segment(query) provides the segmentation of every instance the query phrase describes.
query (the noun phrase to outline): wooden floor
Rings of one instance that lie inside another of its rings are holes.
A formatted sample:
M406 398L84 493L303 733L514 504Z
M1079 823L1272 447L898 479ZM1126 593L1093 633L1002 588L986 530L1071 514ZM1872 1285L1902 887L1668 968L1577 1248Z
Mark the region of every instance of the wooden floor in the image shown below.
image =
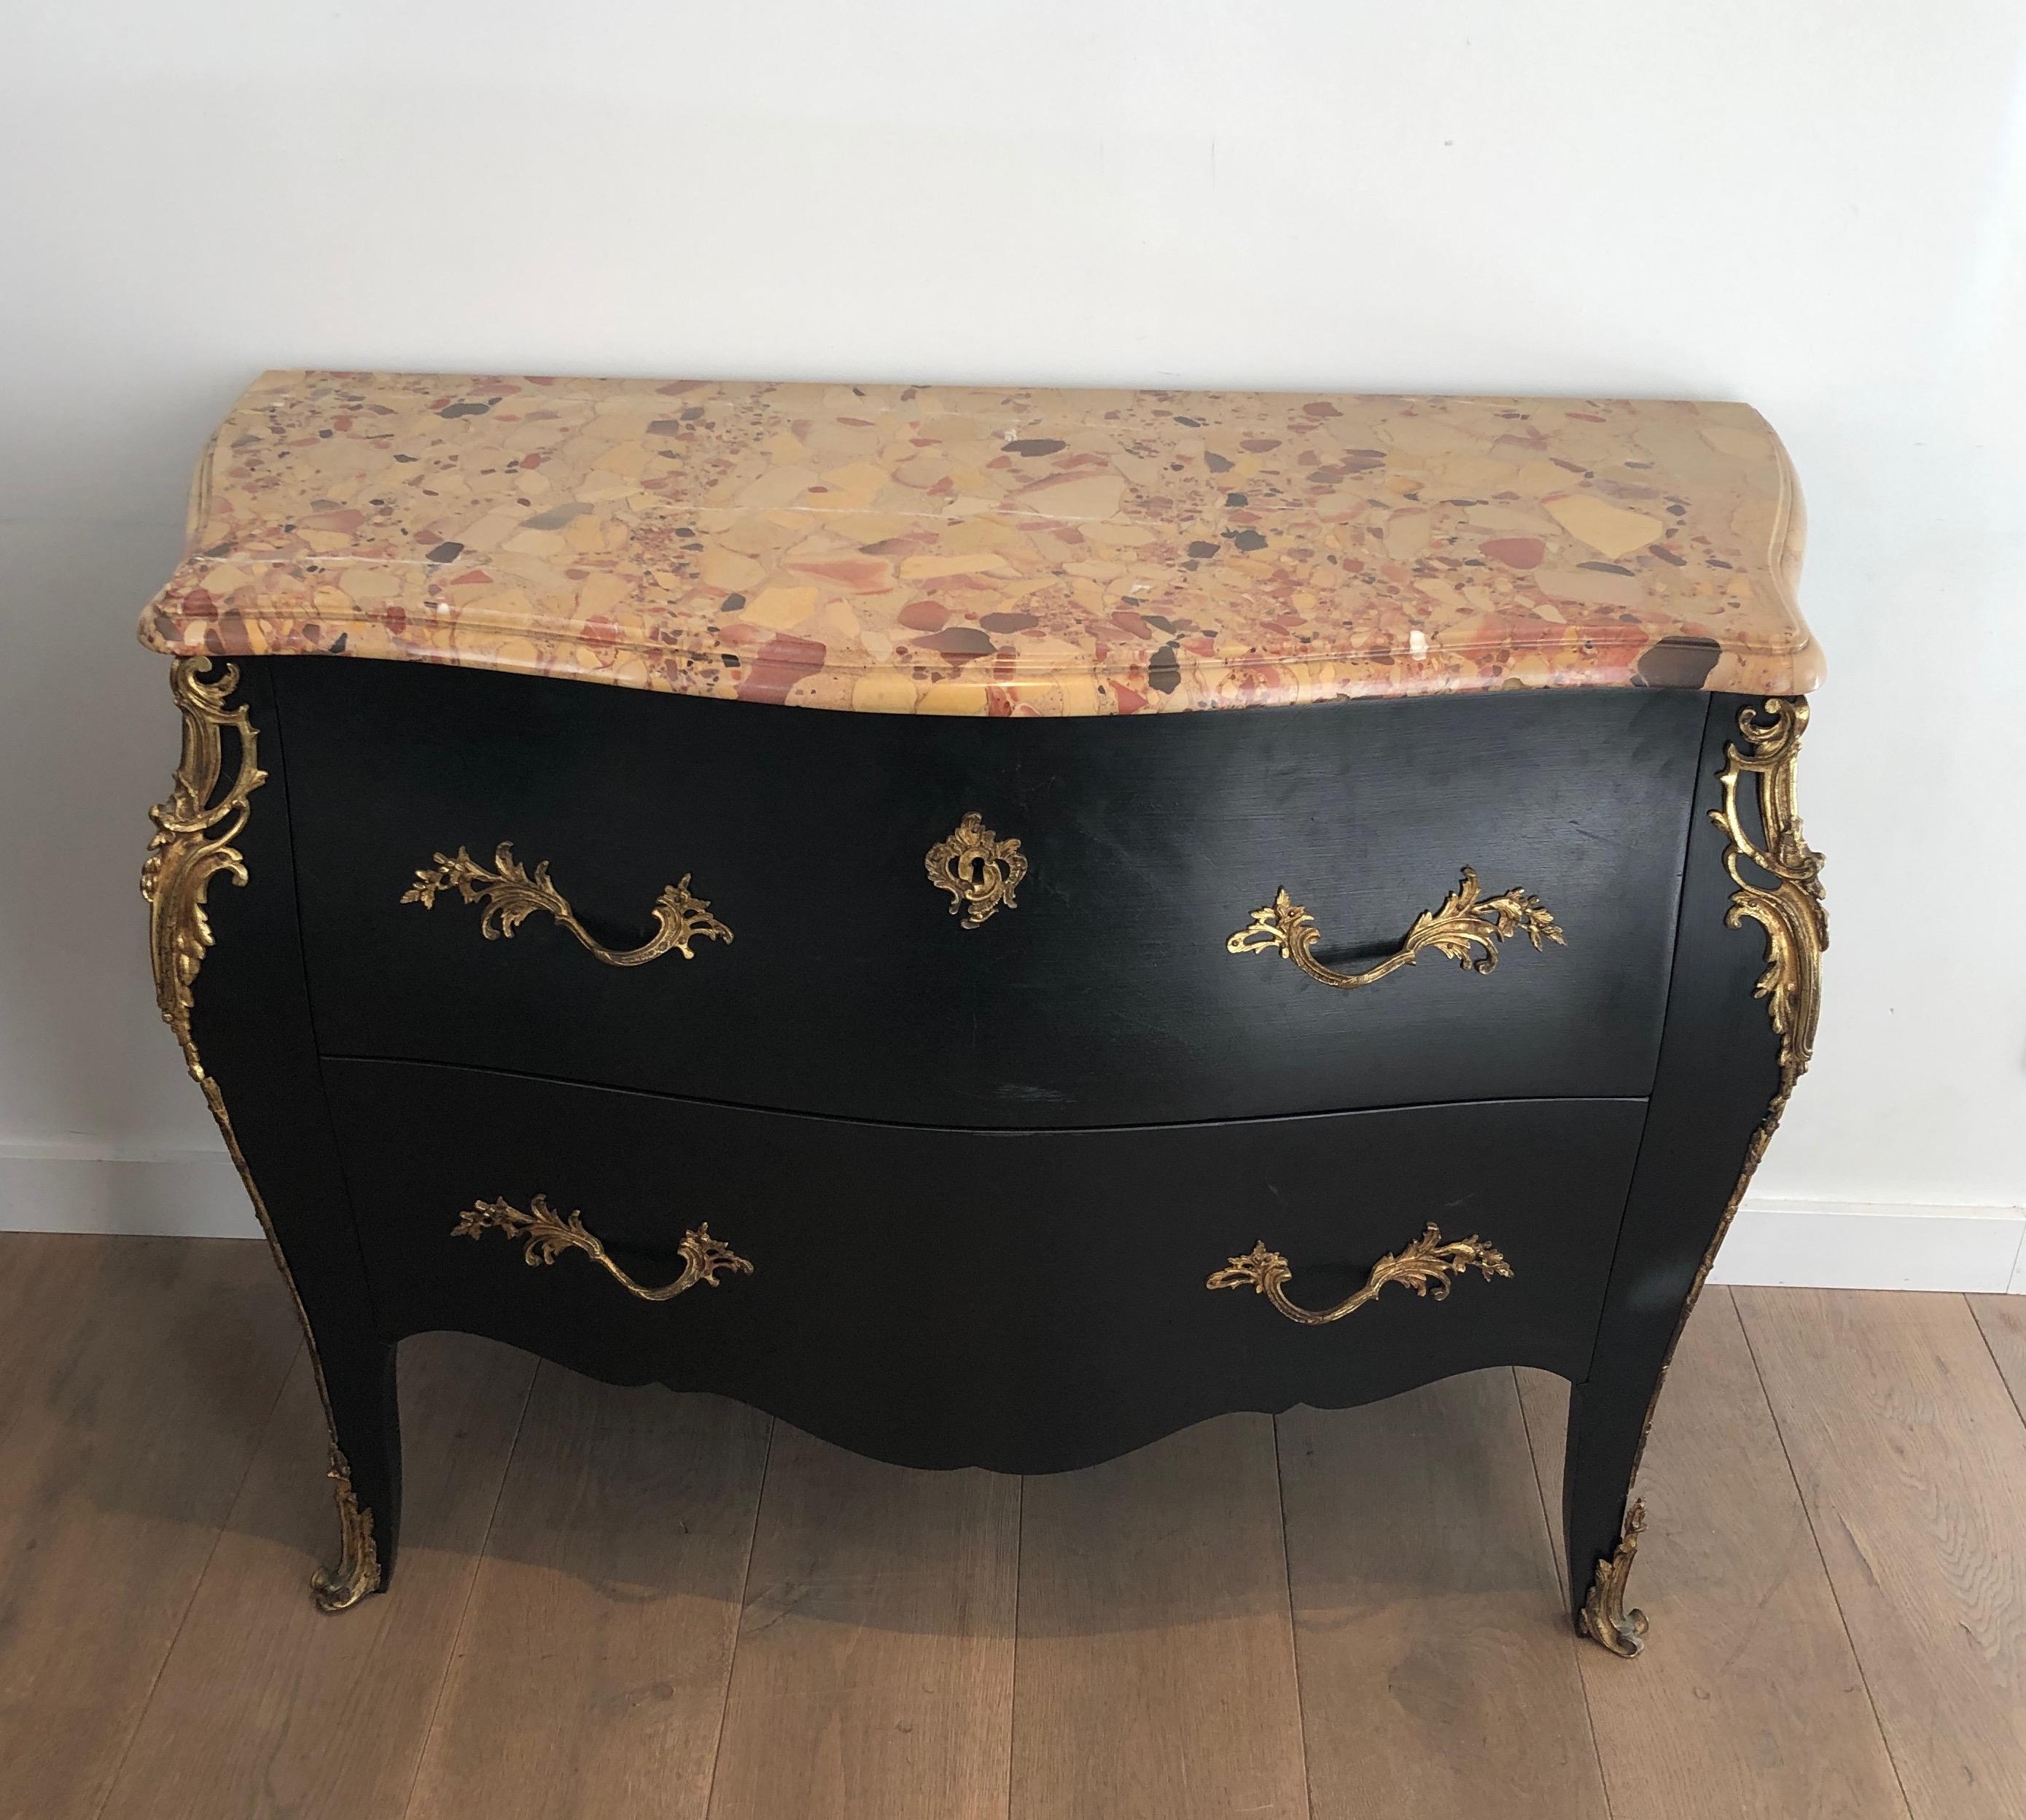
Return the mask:
M381 1820L575 1816L779 1820L1195 1820L1197 1816L1414 1816L1416 1820L1656 1820L1659 1816L2019 1820L2026 1797L2026 1299L1785 1291L1710 1291L1692 1323L1656 1429L1642 1488L1652 1517L1632 1590L1652 1619L1646 1655L1627 1663L1575 1638L1562 1617L1552 1531L1564 1397L1553 1380L1485 1372L1357 1412L1224 1418L1089 1472L1026 1481L871 1465L723 1401L600 1387L477 1340L433 1337L403 1348L408 1517L396 1590L335 1619L313 1611L304 1581L334 1539L316 1402L288 1303L256 1243L0 1236L0 1814L10 1820Z

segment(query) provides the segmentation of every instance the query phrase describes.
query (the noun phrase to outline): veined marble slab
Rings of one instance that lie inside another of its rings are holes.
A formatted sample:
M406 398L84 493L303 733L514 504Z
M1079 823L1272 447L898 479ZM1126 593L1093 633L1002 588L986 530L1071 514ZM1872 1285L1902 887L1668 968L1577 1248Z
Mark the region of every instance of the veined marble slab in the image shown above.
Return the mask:
M680 693L868 712L1071 716L1184 710L1507 687L1649 686L1796 694L1818 684L1822 661L1796 602L1803 516L1789 463L1771 428L1748 406L1695 402L897 386L285 371L263 375L232 409L199 466L185 561L142 618L142 641L171 654L338 654L494 668Z

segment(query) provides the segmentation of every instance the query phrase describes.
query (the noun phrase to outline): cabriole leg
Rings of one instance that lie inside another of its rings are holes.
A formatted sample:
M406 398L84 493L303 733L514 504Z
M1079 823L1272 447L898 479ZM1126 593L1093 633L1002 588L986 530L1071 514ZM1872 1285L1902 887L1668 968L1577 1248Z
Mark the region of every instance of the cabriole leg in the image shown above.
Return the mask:
M1626 1606L1627 1582L1645 1521L1645 1505L1630 1496L1645 1413L1652 1386L1649 1375L1640 1391L1628 1396L1622 1383L1572 1387L1564 1467L1564 1526L1571 1609L1578 1630L1618 1656L1630 1658L1642 1650L1648 1625L1645 1613Z
M396 1379L396 1352L391 1345L366 1348L339 1383L326 1383L326 1405L333 1433L330 1469L339 1521L339 1553L334 1564L318 1568L311 1579L312 1594L319 1609L330 1614L347 1610L371 1594L385 1590L391 1579L399 1537L401 1468Z
M1685 865L1668 1011L1642 1140L1586 1382L1573 1389L1564 1483L1570 1598L1580 1629L1617 1656L1637 1655L1647 1631L1644 1616L1626 1607L1626 1582L1646 1515L1631 1495L1647 1430L1669 1361L1726 1232L1811 1053L1819 1009L1821 960L1828 938L1819 856L1806 845L1794 802L1794 774L1809 710L1802 701L1711 698Z
M182 720L182 749L169 795L150 812L154 827L140 885L150 910L149 940L158 1006L215 1120L298 1310L327 1420L341 1534L338 1559L315 1575L313 1593L323 1610L344 1610L386 1585L396 1542L400 1479L393 1348L381 1339L328 1118L307 997L286 823L274 792L274 813L255 814L256 795L282 769L280 732L264 669L188 658L171 669L171 690Z

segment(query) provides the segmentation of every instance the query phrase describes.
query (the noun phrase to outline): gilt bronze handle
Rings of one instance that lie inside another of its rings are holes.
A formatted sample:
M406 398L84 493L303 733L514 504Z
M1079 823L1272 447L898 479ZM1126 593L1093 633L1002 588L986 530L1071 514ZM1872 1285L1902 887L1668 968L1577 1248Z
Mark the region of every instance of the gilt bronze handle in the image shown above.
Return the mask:
M1308 1310L1291 1301L1285 1292L1293 1272L1286 1258L1259 1243L1248 1254L1233 1257L1206 1278L1206 1288L1212 1290L1251 1288L1265 1296L1284 1317L1300 1324L1314 1326L1335 1323L1371 1302L1388 1284L1398 1282L1413 1287L1416 1295L1446 1299L1453 1279L1474 1266L1488 1280L1514 1274L1501 1252L1475 1236L1445 1243L1438 1227L1431 1222L1422 1236L1398 1254L1386 1255L1373 1266L1364 1287L1332 1308L1323 1310Z
M1516 887L1490 897L1483 896L1475 871L1466 866L1458 886L1436 911L1420 913L1399 949L1363 971L1344 974L1324 966L1313 955L1321 934L1313 916L1282 887L1272 903L1252 912L1251 924L1228 938L1227 951L1234 955L1276 952L1289 959L1308 976L1335 989L1350 989L1372 984L1400 968L1416 963L1423 952L1431 949L1455 960L1467 970L1486 975L1496 967L1498 942L1516 934L1523 934L1539 951L1545 940L1564 944L1564 933L1539 898Z
M715 1288L721 1269L752 1274L753 1265L709 1234L707 1222L685 1232L678 1248L685 1266L678 1277L658 1288L640 1284L614 1261L600 1240L586 1229L579 1211L558 1215L542 1195L535 1196L525 1212L504 1200L479 1201L458 1217L451 1235L476 1239L491 1229L525 1241L524 1262L529 1266L552 1265L565 1250L581 1250L634 1296L652 1303L669 1301L700 1283Z
M538 910L547 912L596 958L610 966L625 967L643 965L672 951L692 960L691 941L702 938L731 943L734 934L690 889L690 875L662 889L653 908L656 933L648 941L631 950L615 951L598 941L577 918L568 901L551 882L547 860L538 862L531 876L514 857L510 842L502 842L495 849L492 870L481 866L461 846L453 857L436 853L434 866L417 870L414 883L400 900L433 909L438 893L455 889L466 904L482 902L481 933L487 940L511 937L521 923Z

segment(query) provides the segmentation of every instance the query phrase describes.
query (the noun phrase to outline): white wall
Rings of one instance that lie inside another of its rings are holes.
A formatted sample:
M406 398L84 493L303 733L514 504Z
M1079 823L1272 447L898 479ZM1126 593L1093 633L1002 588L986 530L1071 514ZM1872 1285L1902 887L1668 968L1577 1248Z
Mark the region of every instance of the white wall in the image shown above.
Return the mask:
M1833 938L1818 1062L1760 1177L1759 1199L1928 1210L2026 1203L2026 875L2019 781L2026 770L2026 14L2013 0L1615 0L1034 3L459 0L20 2L0 40L0 1221L201 1224L193 1198L142 1166L215 1145L152 1011L133 875L175 740L160 665L131 642L135 610L175 556L188 469L205 433L248 378L267 365L1641 393L1742 397L1763 407L1789 441L1812 508L1806 602L1831 658L1802 779L1810 838L1829 854ZM117 1159L90 1188L72 1181L38 1214L36 1185L97 1156Z

